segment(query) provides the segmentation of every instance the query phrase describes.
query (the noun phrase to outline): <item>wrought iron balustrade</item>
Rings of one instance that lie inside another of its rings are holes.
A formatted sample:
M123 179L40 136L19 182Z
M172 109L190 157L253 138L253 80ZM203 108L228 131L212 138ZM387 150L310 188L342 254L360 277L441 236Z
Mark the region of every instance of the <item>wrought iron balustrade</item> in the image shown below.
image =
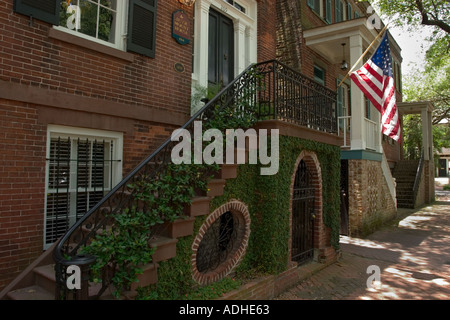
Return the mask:
M261 63L257 65L259 72L259 85L262 89L258 91L258 113L259 119L271 119L284 121L307 127L312 129L330 133L337 133L337 122L336 93L310 78L307 77L295 70L275 60L267 62Z
M195 121L202 121L204 128L216 128L230 119L233 124L243 128L258 120L274 119L290 122L326 132L333 133L337 131L336 103L336 93L280 63L276 61L269 61L250 66L191 117L191 119L180 129L186 129L193 135ZM85 255L82 250L90 245L96 235L106 230L116 223L114 218L116 214L142 206L141 202L136 196L137 191L130 186L138 184L143 181L158 181L171 163L171 151L178 142L169 138L142 162L73 225L57 244L53 252L57 284L56 299L78 299L99 298L110 285L114 270L106 270L99 290L94 296L89 296L88 285L90 267L95 261L95 257ZM75 292L68 289L66 283L68 277L67 268L72 265L78 265L84 274L81 290Z

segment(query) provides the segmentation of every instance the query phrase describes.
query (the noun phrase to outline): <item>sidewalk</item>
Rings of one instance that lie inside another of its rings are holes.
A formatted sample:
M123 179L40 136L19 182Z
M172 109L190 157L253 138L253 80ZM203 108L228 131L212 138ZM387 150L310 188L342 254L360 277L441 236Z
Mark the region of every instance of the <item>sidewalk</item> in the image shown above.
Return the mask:
M342 257L338 262L324 269L278 297L277 300L406 300L414 299L431 300L450 300L450 192L445 192L437 196L437 201L431 205L419 209L411 210L399 209L399 215L405 218L395 225L388 226L364 239L341 237L341 245ZM376 288L367 288L367 280L374 272L367 273L368 266L378 266L380 270L380 282Z

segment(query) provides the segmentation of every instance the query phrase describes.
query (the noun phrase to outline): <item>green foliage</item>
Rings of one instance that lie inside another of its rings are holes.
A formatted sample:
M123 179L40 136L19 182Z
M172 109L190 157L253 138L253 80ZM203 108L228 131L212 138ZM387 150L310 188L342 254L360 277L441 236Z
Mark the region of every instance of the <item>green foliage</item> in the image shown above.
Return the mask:
M176 165L172 164L167 166L166 170L151 178L144 177L128 186L136 203L145 203L145 206L135 205L132 209L127 208L114 214L110 214L111 223L111 228L105 230L94 238L89 246L84 249L84 253L95 255L97 258L91 270L95 281L100 282L104 271L109 268L114 272L112 283L116 289L115 295L119 296L122 291L128 289L131 283L137 281L137 275L143 272L140 266L150 263L155 249L150 247L148 243L152 235L152 228L167 221L174 221L183 215L183 208L190 203L195 194L195 189L206 191L208 172L209 167L198 165Z
M260 166L247 164L239 166L239 173L237 178L227 182L224 195L213 199L210 207L215 208L232 199L239 199L248 205L251 218L251 234L245 257L236 271L236 275L243 278L250 278L260 274L276 274L286 270L288 259L290 204L291 199L290 190L292 175L297 158L303 149L316 152L321 163L323 196L323 220L325 225L331 228L331 243L335 248L339 248L340 208L339 190L340 178L340 151L338 147L292 137L280 136L280 167L278 173L273 176L260 176Z
M110 8L110 1L100 0L101 5L100 10L96 4L86 1L78 2L80 1L72 1L71 5L77 5L81 10L80 28L77 31L90 36L98 38L105 41L109 41L113 21L114 17L112 12L106 8ZM60 25L66 27L68 19L74 19L75 12L68 13L67 9L69 6L67 1L61 1L60 18ZM98 15L98 35L97 32L97 13Z
M394 17L395 17L395 24L400 25L417 26L422 24L425 25L433 25L443 30L448 30L450 11L450 6L447 0L378 0L373 1L380 9L381 13Z
M446 185L444 185L443 188L443 190L450 191L450 184Z
M223 296L227 293L240 287L241 281L237 279L233 278L224 278L216 282L206 286L201 287L192 292L188 293L184 295L183 299L192 300L208 300L215 299L219 298Z
M291 202L290 188L292 176L297 158L303 149L317 153L321 166L322 173L323 213L323 220L325 225L331 228L331 241L335 249L339 247L340 208L339 195L340 171L340 148L316 142L290 137L280 136L280 166L278 174L273 176L260 176L260 165L244 164L239 166L237 178L227 181L223 196L213 198L210 207L211 211L232 199L238 199L247 205L251 218L251 232L246 254L240 264L234 271L233 277L227 277L216 283L206 286L198 286L192 279L191 261L192 257L191 245L194 240L194 236L183 237L177 244L177 256L169 260L159 263L158 272L158 283L139 290L139 299L214 299L235 288L243 281L267 274L277 274L286 271L289 257L290 200ZM207 217L197 217L195 222L194 233L195 235Z
M154 221L143 212L135 208L125 210L113 216L115 223L111 228L104 231L95 238L88 247L84 247L84 253L96 255L96 260L93 266L91 266L91 273L95 282L101 282L103 273L108 268L114 271L114 275L111 281L116 289L115 294L117 298L122 291L127 289L131 283L137 280L137 275L142 273L142 269L139 267L150 262L155 249L149 248L148 244L150 228Z

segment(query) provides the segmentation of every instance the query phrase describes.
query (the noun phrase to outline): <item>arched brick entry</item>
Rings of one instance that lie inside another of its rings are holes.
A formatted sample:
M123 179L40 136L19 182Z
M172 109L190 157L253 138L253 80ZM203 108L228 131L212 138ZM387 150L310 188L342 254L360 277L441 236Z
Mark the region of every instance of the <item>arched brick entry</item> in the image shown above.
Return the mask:
M326 246L326 239L322 216L323 212L322 205L322 179L320 163L315 153L307 151L302 151L298 157L294 167L291 179L291 185L290 190L291 194L290 213L290 230L289 251L290 261L293 257L292 247L293 249L293 206L294 188L297 172L302 161L303 161L310 173L310 179L309 184L314 190L314 214L312 234L313 238L314 257L316 260L320 250Z
M210 214L201 227L193 243L192 248L193 252L191 261L193 270L193 279L198 283L202 285L208 284L219 280L229 274L240 262L244 256L248 245L248 241L250 234L250 215L247 206L243 203L237 200L233 200L223 205ZM211 258L214 261L206 261Z

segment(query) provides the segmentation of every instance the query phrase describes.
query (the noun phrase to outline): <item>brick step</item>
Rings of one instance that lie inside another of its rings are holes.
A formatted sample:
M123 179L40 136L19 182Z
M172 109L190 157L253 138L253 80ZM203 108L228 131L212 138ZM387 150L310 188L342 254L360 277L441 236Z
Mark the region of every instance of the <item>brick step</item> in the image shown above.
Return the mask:
M54 300L55 296L54 297L54 293L48 291L37 285L33 285L28 287L19 289L12 291L7 294L7 297L12 300Z
M206 194L206 196L210 197L214 197L223 195L226 181L225 179L210 179L212 180L208 181L208 190Z
M192 199L191 205L185 207L185 214L189 217L193 217L205 215L209 214L209 212L210 202L211 198L206 196L197 196Z
M152 257L153 262L158 262L167 260L172 258L176 256L176 244L179 240L157 235L151 238L148 242L149 247L156 249Z

